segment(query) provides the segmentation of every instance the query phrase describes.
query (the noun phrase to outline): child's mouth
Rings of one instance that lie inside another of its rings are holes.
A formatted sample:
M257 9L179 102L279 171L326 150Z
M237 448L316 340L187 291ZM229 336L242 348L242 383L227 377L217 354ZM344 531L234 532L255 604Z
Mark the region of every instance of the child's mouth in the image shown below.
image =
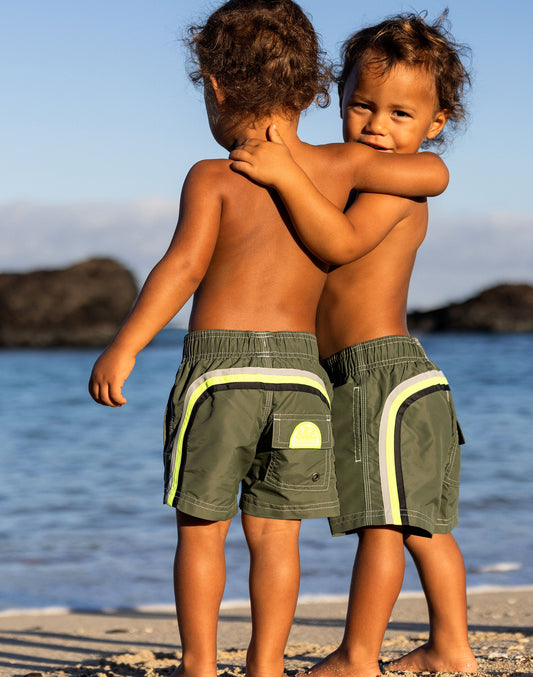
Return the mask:
M359 142L372 148L380 151L387 152L393 152L393 150L389 148L387 148L378 144L373 143L366 141L359 141Z

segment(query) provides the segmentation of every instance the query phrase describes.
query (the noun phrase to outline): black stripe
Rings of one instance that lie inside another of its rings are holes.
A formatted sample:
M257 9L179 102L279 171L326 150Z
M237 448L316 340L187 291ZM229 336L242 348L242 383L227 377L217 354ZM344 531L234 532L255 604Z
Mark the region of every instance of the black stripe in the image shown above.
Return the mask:
M400 506L400 512L403 526L409 526L409 522L407 514L407 506L401 460L401 426L403 417L409 406L421 398L434 392L450 390L449 384L436 384L421 390L415 393L405 400L399 408L396 416L394 438L394 455L396 475L396 481Z
M327 398L319 389L309 385L293 383L267 383L258 381L256 382L244 382L234 381L236 382L223 383L209 386L203 394L198 399L195 405L195 408L213 392L225 390L236 390L243 389L262 390L282 392L285 391L294 391L305 392L319 396L326 404L330 404Z

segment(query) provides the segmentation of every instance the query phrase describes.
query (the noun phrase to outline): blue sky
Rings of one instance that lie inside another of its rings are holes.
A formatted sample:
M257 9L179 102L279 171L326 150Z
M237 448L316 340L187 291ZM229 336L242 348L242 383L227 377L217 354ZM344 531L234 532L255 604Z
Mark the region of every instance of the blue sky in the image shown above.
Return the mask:
M3 0L0 10L0 55L2 84L0 179L0 270L18 271L67 265L90 256L110 255L120 259L142 279L165 249L175 225L181 185L189 167L200 158L225 156L210 136L200 91L188 82L185 68L186 52L179 39L188 24L204 17L217 2L173 0ZM467 296L500 281L533 281L532 121L533 91L531 86L533 3L513 0L498 5L481 0L412 1L301 0L332 59L337 56L341 42L352 31L398 12L427 10L433 19L448 5L454 38L471 46L473 80L469 125L444 156L452 175L447 193L430 201L430 231L418 259L412 283L410 307L429 307ZM328 110L311 109L299 125L302 139L315 143L341 140L341 128L335 99Z

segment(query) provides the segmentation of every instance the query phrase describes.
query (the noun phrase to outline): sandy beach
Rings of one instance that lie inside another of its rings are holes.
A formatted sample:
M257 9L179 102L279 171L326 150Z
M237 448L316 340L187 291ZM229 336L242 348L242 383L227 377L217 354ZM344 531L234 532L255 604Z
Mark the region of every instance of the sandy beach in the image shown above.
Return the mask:
M40 677L156 677L170 674L179 660L180 652L179 639L173 609L145 609L137 611L72 612L58 610L47 613L0 614L0 676L5 677ZM471 643L480 667L479 674L496 676L533 675L533 588L515 588L496 591L469 591L469 619ZM310 667L333 649L341 638L347 600L330 599L300 602L286 652L286 669L289 676ZM426 640L428 629L426 608L421 594L402 594L394 610L381 652L385 670L387 661L400 656ZM249 609L245 603L224 607L221 612L219 635L219 674L227 677L244 675L245 650L250 632Z

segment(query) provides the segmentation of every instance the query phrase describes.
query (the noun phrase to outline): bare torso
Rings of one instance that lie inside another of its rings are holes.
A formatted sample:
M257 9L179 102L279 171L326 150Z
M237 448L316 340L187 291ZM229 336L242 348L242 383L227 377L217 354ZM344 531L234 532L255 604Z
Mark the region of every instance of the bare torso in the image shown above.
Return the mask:
M113 341L94 365L89 387L92 396L98 403L121 407L126 401L121 389L135 363L135 357L170 320L189 298L194 295L189 329L228 329L247 331L316 331L317 309L320 301L318 334L322 354L328 355L354 343L392 333L406 333L405 312L408 287L416 252L425 235L427 212L425 203L389 196L375 196L386 209L383 221L387 227L379 234L374 224L370 229L372 241L376 232L378 245L366 242L361 251L371 251L357 261L328 274L326 265L314 258L300 242L277 195L232 170L228 160L206 160L191 168L182 191L178 224L168 249L151 271L135 304ZM354 167L345 143L328 146L310 146L299 141L295 128L284 130L291 154L321 193L333 203L333 211L343 210L354 182ZM377 213L372 196L357 201L366 215ZM335 230L326 219L326 237ZM340 249L345 250L345 244L339 239Z
M303 331L316 333L316 308L326 280L327 266L313 257L299 242L281 202L274 191L262 187L230 169L228 160L209 160L212 176L210 190L218 193L221 205L219 230L216 245L207 271L195 294L190 321L190 330L218 328L257 331ZM333 176L331 171L332 155L327 146L311 146L286 135L293 156L309 175L319 190L342 210L351 189L350 167L342 168Z
M332 270L329 274L319 305L317 324L317 334L322 357L326 357L354 344L389 335L408 335L406 320L406 311L409 286L417 251L427 233L427 202L388 197L397 201L406 209L406 214L374 249L360 259Z

